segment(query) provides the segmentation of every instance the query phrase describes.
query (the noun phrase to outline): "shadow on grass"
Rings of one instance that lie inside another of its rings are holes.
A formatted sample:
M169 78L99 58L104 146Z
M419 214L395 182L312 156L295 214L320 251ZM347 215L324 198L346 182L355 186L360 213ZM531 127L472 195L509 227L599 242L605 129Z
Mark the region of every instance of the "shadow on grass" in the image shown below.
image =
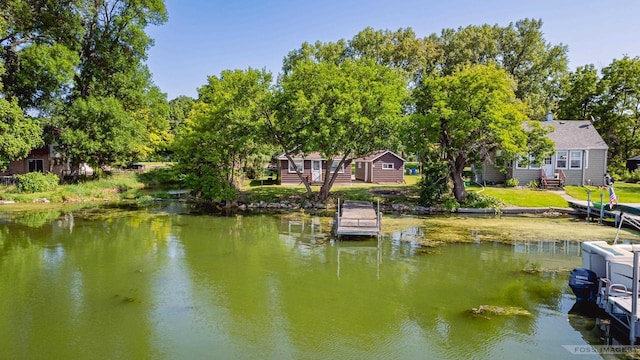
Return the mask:
M368 201L376 202L378 199L383 203L417 203L419 199L419 189L417 185L398 184L396 185L377 185L365 184L367 185L339 186L335 186L332 188L328 202L334 202L336 198L344 199ZM248 188L241 195L241 200L248 203L253 202L258 202L301 201L306 199L306 191L305 187L301 185L295 186L285 186L270 184L266 181L255 180L250 183ZM319 186L312 186L313 196L316 196L320 188Z

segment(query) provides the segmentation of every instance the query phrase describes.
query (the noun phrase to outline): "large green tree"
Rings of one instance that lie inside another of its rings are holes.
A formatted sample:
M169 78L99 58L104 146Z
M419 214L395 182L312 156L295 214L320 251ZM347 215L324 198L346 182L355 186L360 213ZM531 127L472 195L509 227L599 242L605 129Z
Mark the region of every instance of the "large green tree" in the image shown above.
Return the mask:
M332 61L322 59L308 59L292 62L293 64L279 80L275 116L268 117L268 128L274 139L291 162L294 155L319 152L327 164L331 164L336 156L340 156L338 168L351 156L359 156L389 145L389 140L395 138L398 122L402 114L402 105L406 92L405 78L398 72L367 59ZM322 186L316 198L320 201L326 200L337 176L338 172L331 173L331 166L326 166ZM313 196L309 182L297 169L297 173L306 187L308 196Z
M223 71L220 76L209 76L207 84L199 89L199 96L185 122L183 130L177 136L174 149L181 171L187 175L186 181L190 188L206 200L234 202L241 185L243 168L255 158L271 152L272 148L262 135L261 130L265 114L267 114L272 95L271 75L263 70L248 69L244 71Z
M43 144L41 136L41 130L37 122L30 117L26 116L19 106L17 98L7 99L0 95L0 169L4 169L9 161L18 159L26 156L30 150ZM3 88L2 76L4 73L3 61L0 61L0 94L2 94ZM4 20L0 17L0 36L5 35L6 28Z
M90 97L77 99L72 105L66 108L64 113L60 114L64 119L65 128L58 137L57 148L69 158L75 167L86 162L94 167L98 167L116 162L121 162L129 158L132 152L131 144L137 144L139 139L144 132L144 128L140 122L134 121L133 115L125 110L121 102L113 97ZM90 122L85 119L92 118Z
M640 57L631 58L626 56L621 59L614 59L611 64L602 69L602 78L599 85L601 92L598 101L598 115L595 125L611 149L611 161L621 167L626 159L640 150Z
M571 72L563 79L557 115L558 119L573 120L580 120L589 119L596 114L597 101L600 91L597 86L600 80L597 71L593 65L587 65L585 66L578 66L575 71Z
M623 168L627 158L640 153L640 57L631 58L626 56L620 59L615 59L598 73L593 65L581 66L567 76L563 82L562 91L558 112L559 117L565 119L594 119L594 124L609 146L609 162L613 168Z
M7 98L16 99L21 108L51 112L53 105L68 97L73 84L74 71L79 64L79 45L83 30L78 10L81 2L77 0L0 0L0 16L4 21L6 29L0 36L0 61L4 62L7 71L1 76L5 86L3 92Z
M152 84L151 75L143 61L152 42L145 32L146 26L163 24L167 17L163 0L106 0L102 1L85 1L78 10L84 30L79 46L80 63L75 73L71 107L72 116L60 116L56 124L61 130L59 145L77 164L81 157L95 165L103 165L111 161L121 162L139 157L144 157L154 150L165 148L170 140L168 121L168 107L166 97ZM119 114L123 117L116 122L123 128L111 130L111 135L102 139L104 146L83 154L71 149L77 146L77 139L85 138L98 141L91 129L101 128L100 118L105 114L106 107L111 107L108 111L111 115ZM86 106L84 102L100 104L100 106ZM135 137L130 136L134 128Z
M487 25L462 27L457 29L444 29L439 37L432 35L432 39L439 44L441 57L436 68L444 75L453 74L461 64L492 64L502 68L515 80L514 95L527 105L526 112L530 117L541 119L547 111L555 108L561 80L567 70L567 47L563 45L552 45L543 38L542 20L523 19L504 27Z
M154 150L166 148L171 139L167 120L168 108L166 98L152 82L150 73L144 63L152 41L144 31L149 24L159 25L166 21L166 12L163 0L0 0L1 16L8 28L0 36L0 59L6 66L7 70L2 79L6 86L2 94L5 98L16 101L24 112L37 115L41 124L52 130L48 135L75 164L88 159L95 165L104 165L103 161L124 161L147 155ZM128 125L122 129L112 129L111 135L128 134L130 127L142 129L136 132L137 137L121 139L112 137L94 138L102 124L95 123L104 116L107 107L113 107L107 112L125 116L116 123L136 122L135 126ZM103 142L103 148L90 150L91 146L77 147L80 138ZM106 153L115 148L119 149L116 155ZM88 152L80 153L83 148Z
M532 150L535 157L541 159L548 155L553 145L539 146L540 141L544 144L549 140L541 136L530 137L522 124L526 119L525 108L515 95L516 84L506 71L491 65L466 65L446 76L425 78L414 94L417 112L415 128L419 134L423 134L427 143L438 144L441 153L447 164L455 198L461 202L467 197L462 177L462 173L465 167L485 160L490 153L499 150L505 159L512 159L518 154L525 155ZM538 122L530 124L538 135L544 134Z
M187 119L195 101L190 97L183 95L169 101L169 122L171 131L174 135L180 132L184 124L185 120Z

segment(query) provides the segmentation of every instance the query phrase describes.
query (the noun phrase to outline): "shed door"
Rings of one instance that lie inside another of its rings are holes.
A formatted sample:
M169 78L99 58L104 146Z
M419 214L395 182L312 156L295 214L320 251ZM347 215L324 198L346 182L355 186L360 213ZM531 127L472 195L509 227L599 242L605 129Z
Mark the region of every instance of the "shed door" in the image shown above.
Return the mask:
M322 164L321 160L312 160L312 182L322 182L322 168L321 164Z
M370 181L369 176L369 162L365 162L364 182L368 182Z

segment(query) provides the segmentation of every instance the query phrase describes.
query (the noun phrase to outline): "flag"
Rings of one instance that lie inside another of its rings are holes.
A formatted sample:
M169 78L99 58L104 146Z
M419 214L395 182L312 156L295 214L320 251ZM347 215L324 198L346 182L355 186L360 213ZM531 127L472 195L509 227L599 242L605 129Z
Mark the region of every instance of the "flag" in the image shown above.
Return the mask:
M612 209L615 202L616 204L617 200L617 197L614 190L613 186L612 184L609 188L609 192L610 194L609 198L610 204L610 209Z

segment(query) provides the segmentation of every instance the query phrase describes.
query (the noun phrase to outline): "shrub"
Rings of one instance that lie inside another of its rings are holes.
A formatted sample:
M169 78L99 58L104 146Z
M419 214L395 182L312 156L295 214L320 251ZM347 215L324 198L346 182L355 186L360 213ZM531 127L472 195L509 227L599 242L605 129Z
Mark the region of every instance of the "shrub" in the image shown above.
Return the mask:
M515 187L519 185L519 180L516 178L511 178L506 180L505 185L507 187Z
M57 175L50 173L45 174L38 172L33 172L22 175L16 175L15 178L17 179L16 190L22 193L29 193L44 192L54 190L57 186L59 182L59 179Z
M418 163L416 162L407 162L404 164L404 168L407 169L418 169Z
M432 206L442 199L444 195L448 192L448 177L446 164L443 162L432 161L423 164L424 168L422 177L419 184L420 188L420 203L427 206Z
M457 209L460 205L458 201L453 196L447 195L442 198L442 208L445 210L449 211L453 211Z
M491 196L478 192L469 192L463 204L464 206L472 208L498 208L503 205L501 201Z
M153 204L154 202L154 198L149 195L144 195L137 198L136 199L136 205L139 207L147 207Z
M532 180L528 182L528 187L532 189L536 189L539 188L540 185L538 180Z
M636 183L640 182L640 169L635 169L637 170L631 171L626 170L624 171L619 173L618 177L616 177L622 181L630 183Z
M183 176L179 171L177 167L173 166L173 167L158 168L138 175L139 180L144 183L148 185L177 185L182 184Z

